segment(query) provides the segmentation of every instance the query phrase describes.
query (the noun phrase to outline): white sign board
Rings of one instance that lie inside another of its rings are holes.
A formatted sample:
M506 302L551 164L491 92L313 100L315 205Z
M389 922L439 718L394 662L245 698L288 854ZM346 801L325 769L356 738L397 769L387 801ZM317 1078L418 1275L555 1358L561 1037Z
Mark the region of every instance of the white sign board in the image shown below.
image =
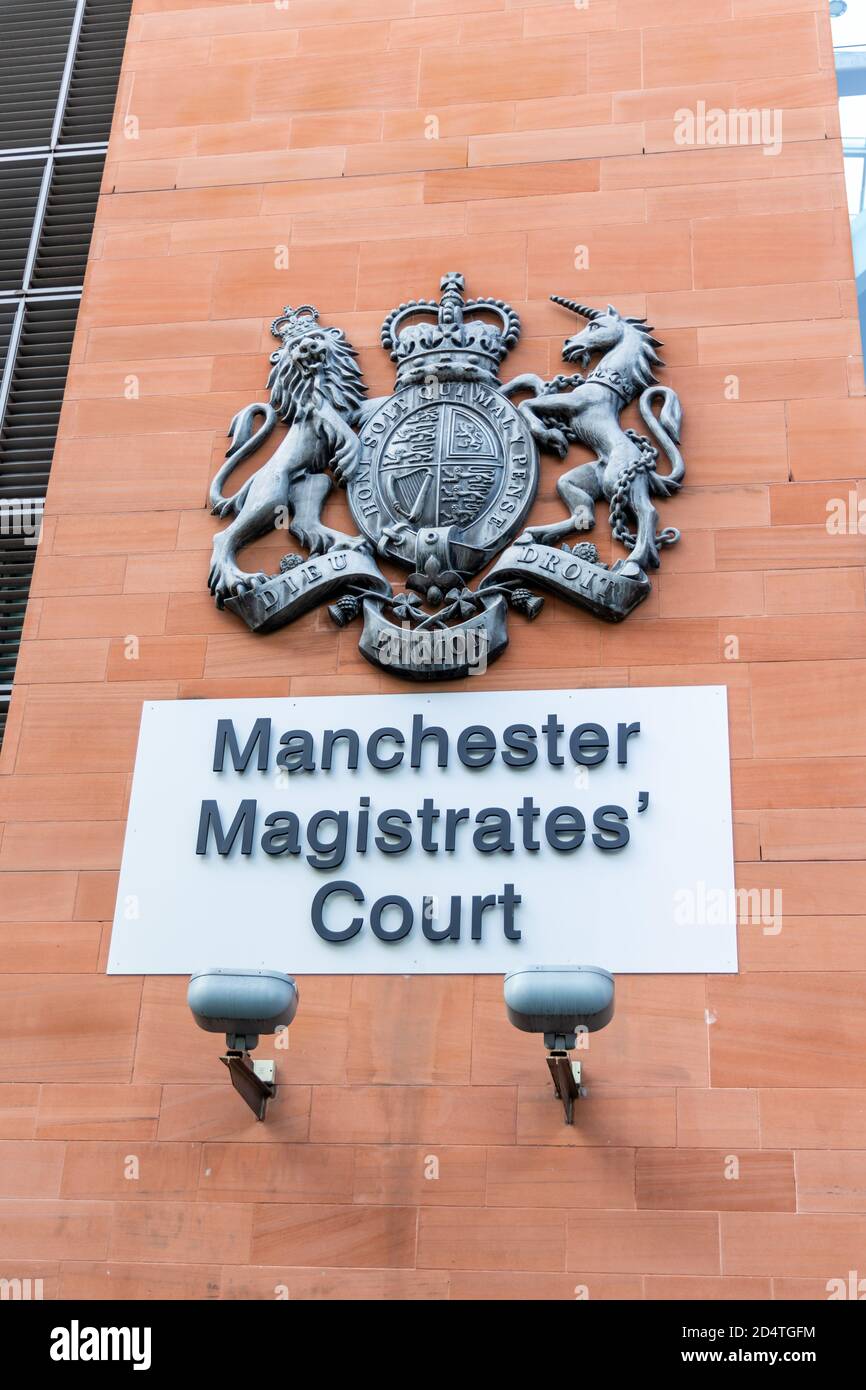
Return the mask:
M416 694L329 698L163 702L144 706L109 963L109 973L183 973L214 966L276 969L300 973L497 973L529 964L593 964L618 972L731 972L737 969L726 694L723 686Z

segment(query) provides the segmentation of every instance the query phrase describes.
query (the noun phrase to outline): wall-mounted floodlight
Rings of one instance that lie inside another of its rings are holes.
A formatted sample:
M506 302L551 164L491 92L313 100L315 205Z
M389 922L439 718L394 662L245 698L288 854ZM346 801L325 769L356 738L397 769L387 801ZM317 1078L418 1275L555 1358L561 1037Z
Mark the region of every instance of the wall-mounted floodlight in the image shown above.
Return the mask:
M260 1034L273 1034L291 1023L297 1011L299 995L295 979L277 971L214 968L197 972L191 976L188 991L188 1003L197 1026L209 1032L226 1033L227 1054L219 1058L228 1068L233 1086L260 1120L264 1120L267 1102L275 1093L275 1061L253 1061L249 1054L258 1046Z
M513 971L505 976L504 989L506 1009L510 1022L521 1031L543 1034L548 1053L547 1061L557 1097L563 1102L566 1123L573 1124L573 1104L580 1094L581 1064L569 1058L568 1052L575 1047L577 1031L597 1031L609 1023L614 1011L614 979L610 973L598 967L582 966L536 966Z

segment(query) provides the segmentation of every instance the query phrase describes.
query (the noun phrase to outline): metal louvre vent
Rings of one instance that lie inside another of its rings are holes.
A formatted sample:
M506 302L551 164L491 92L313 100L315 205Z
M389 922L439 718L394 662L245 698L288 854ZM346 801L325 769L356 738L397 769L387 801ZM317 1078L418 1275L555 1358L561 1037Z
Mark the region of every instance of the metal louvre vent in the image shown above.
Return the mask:
M105 157L101 154L55 161L30 284L31 288L38 289L78 286L83 282Z
M21 334L11 377L4 420L0 432L0 499L45 497L65 385L79 301L33 300L26 306Z
M13 303L0 304L0 380L2 380L5 367L14 324L17 312L17 305Z
M110 131L125 39L132 0L87 0L60 136L61 144L107 141Z
M22 285L33 223L46 163L45 158L33 160L16 160L0 164L0 207L2 211L0 218L0 290L16 290Z
M0 0L0 744L5 729L45 497L56 438L131 7L131 0Z
M11 686L20 645L21 635L32 576L35 547L33 534L12 534L17 528L17 512L0 507L0 702L3 698L4 687Z
M3 0L0 10L0 64L2 68L0 87L0 150L46 145L50 140L75 12L75 0L46 0L36 5L31 0Z

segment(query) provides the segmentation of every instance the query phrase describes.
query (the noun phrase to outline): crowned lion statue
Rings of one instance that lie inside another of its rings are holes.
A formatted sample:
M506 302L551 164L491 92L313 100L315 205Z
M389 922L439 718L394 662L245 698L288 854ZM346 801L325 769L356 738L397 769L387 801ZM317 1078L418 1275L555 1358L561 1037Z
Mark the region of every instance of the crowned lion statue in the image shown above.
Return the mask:
M320 326L316 309L306 305L297 309L287 308L270 329L282 344L270 357L272 368L268 379L269 401L250 404L234 416L228 431L231 441L225 460L212 481L209 496L212 513L224 518L234 516L230 525L215 535L208 584L221 608L229 597L242 595L269 576L242 571L237 562L238 553L251 542L288 520L288 530L311 555L353 543L353 538L322 524L323 506L335 482L345 484L358 466L360 443L353 427L358 423L367 392L354 351L339 328ZM274 453L235 493L227 497L222 490L231 473L265 444L279 420L289 427Z

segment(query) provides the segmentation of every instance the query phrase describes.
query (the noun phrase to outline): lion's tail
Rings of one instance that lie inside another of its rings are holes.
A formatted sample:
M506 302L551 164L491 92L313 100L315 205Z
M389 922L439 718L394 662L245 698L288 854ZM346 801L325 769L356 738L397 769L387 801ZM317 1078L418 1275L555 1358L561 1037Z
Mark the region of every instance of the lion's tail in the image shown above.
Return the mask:
M243 488L229 498L224 495L222 489L226 481L235 468L256 451L271 433L277 420L277 413L270 404L253 403L239 412L232 420L228 431L231 441L225 460L212 480L209 492L209 501L212 513L225 515L228 509L238 511L237 503L241 496ZM257 430L253 429L254 421L260 415L264 417L264 422Z
M639 410L644 421L661 446L670 461L671 469L667 475L657 476L653 471L647 474L650 489L658 495L666 495L680 487L685 473L685 463L678 448L682 419L682 407L676 392L667 386L653 385L642 393L639 400ZM662 405L658 417L654 412L652 406L655 398L661 398Z

